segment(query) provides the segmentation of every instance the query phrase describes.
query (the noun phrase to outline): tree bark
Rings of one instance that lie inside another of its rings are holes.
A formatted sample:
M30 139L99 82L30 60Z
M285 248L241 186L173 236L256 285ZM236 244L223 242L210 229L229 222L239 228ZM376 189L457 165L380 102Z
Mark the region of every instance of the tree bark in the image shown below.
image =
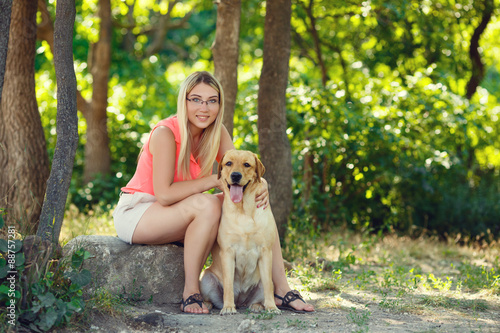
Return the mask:
M286 109L286 90L288 82L290 49L291 17L291 0L269 0L267 3L264 32L264 43L263 66L259 84L258 103L258 123L259 147L261 154L261 159L267 170L265 177L269 184L270 200L281 239L284 236L292 203L292 169L290 144L286 132L287 128Z
M2 94L4 80L6 63L9 37L9 32L11 17L12 0L4 0L0 2L0 103Z
M42 239L57 243L58 241L63 221L67 195L70 184L74 161L78 140L77 98L76 94L77 88L73 62L72 44L73 40L73 29L76 13L74 0L57 0L54 40L54 61L57 84L57 141L51 171L39 226L37 233Z
M29 0L15 0L12 5L10 32L0 111L0 207L5 208L8 214L6 219L19 225L19 232L30 233L35 230L39 217L49 170L49 163L44 134L38 110L35 91L35 77L36 23L37 3Z
M1 108L2 95L5 73L8 49L9 33L11 18L12 0L0 1L0 122L3 123L3 118ZM7 169L7 160L4 149L5 148L1 140L5 135L4 131L4 127L0 124L0 171ZM0 184L0 195L3 195L3 190ZM0 206L0 215L1 217L3 207ZM0 197L0 204L4 203Z
M234 114L238 89L237 75L238 77L239 38L241 10L241 0L218 0L216 32L215 42L213 48L215 75L223 87L224 91L224 102L225 108L223 122L233 138Z
M470 79L467 85L466 94L466 98L470 100L476 91L479 85L483 79L485 74L484 71L484 65L481 59L481 56L479 52L479 41L482 34L485 30L492 17L493 12L494 8L493 0L484 0L484 9L481 22L475 30L471 39L470 45L469 54L471 60L472 70L472 74Z
M85 183L94 179L97 174L107 174L110 172L111 158L109 147L109 138L107 126L107 103L108 93L109 71L111 63L111 42L112 26L110 0L100 0L99 4L100 30L99 41L90 48L88 65L93 78L93 91L92 98L89 102L77 90L77 107L84 117L87 123L86 141L85 148L85 162L83 179ZM44 0L39 0L39 9L41 13L42 20L39 26L38 33L38 38L47 41L54 54L54 27Z
M111 36L112 32L111 9L110 0L100 0L98 15L100 19L100 26L99 41L92 47L90 69L93 79L93 92L90 111L83 114L87 122L87 130L86 134L87 140L85 147L84 183L90 181L98 174L108 174L110 171L111 159L109 147L109 138L107 126L107 114L109 73L111 62Z
M314 171L314 157L311 151L307 151L303 157L303 175L302 179L303 185L301 195L301 204L304 209L309 203L311 196L312 187Z

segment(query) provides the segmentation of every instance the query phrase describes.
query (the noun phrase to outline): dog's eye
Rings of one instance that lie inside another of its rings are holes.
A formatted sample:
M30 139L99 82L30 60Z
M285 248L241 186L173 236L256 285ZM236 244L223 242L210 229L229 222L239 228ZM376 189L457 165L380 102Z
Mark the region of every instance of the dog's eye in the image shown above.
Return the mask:
M230 161L225 164L227 166L231 166L232 164L232 162Z
M249 167L250 167L252 166L248 163L244 163L244 166L248 168Z

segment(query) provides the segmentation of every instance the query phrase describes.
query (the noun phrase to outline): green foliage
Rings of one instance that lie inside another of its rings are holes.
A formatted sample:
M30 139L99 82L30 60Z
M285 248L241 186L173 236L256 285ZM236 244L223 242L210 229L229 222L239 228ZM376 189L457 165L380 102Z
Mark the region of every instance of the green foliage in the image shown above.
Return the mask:
M288 273L306 299L320 291L324 296L315 304L316 308L335 308L337 312L343 312L348 320L354 327L353 331L360 332L370 331L371 312L380 310L393 314L415 315L423 317L443 311L457 313L475 323L490 317L489 313L498 307L500 269L499 262L499 243L495 241L488 246L482 247L476 245L460 245L453 239L443 242L437 239L424 236L417 239L406 237L400 237L395 234L386 234L381 237L367 232L363 234L346 229L337 228L328 233L323 233L314 242L306 237L298 239L287 236L286 241L293 241L300 256L285 250L284 255L289 261L293 257L293 269ZM347 249L356 259L356 263L338 270L335 264L340 263Z
M471 300L457 299L448 297L438 296L424 296L421 302L423 305L435 308L441 307L442 308L455 308L470 309L474 311L478 311L483 312L488 309L488 304L481 300Z
M69 202L73 203L80 211L85 213L97 206L102 208L103 211L107 211L114 207L119 197L120 189L123 180L118 177L97 175L94 180L84 185L77 179L73 177L69 191Z
M15 229L8 226L5 234L7 239L0 239L0 303L2 307L0 310L0 328L6 329L15 327L17 323L18 313L18 304L20 304L21 292L18 287L21 272L24 270L25 258L22 249L22 242L16 239ZM3 211L0 209L0 230L4 227L5 223L3 217Z
M348 320L352 323L358 326L358 330L354 331L357 332L368 332L369 328L369 324L371 312L367 310L363 310L359 311L356 308L352 307L347 316Z
M71 262L64 264L57 262L50 262L43 274L31 284L26 292L26 298L28 301L19 318L21 325L28 327L34 331L47 331L52 328L68 324L73 316L83 312L85 305L82 293L82 288L91 282L91 275L89 271L82 268L83 261L89 258L91 254L83 249L80 249L72 255Z
M460 265L459 269L460 273L460 279L461 287L466 288L472 291L478 291L482 289L488 289L492 290L495 294L500 294L500 265L497 258L496 265L495 263L494 267L489 268L482 266L467 264Z
M123 285L122 289L122 293L118 294L118 298L122 304L133 304L139 302L141 298L143 286L137 286L136 283L136 279L134 279L132 283L132 290L127 290ZM150 299L147 301L151 304L152 300L153 295L151 295Z
M272 320L276 315L276 313L271 311L263 311L258 314L254 315L252 315L252 318L258 320Z
M464 98L467 81L471 74L471 62L468 52L471 37L481 18L485 3L476 1L373 1L356 4L350 1L294 0L292 4L292 43L287 111L288 132L292 150L294 199L289 228L314 239L321 231L340 225L361 231L382 232L394 230L415 235L427 232L442 235L461 234L463 238L492 240L500 234L500 205L497 198L500 188L500 142L496 134L500 131L498 81L500 70L498 38L500 7L496 5L492 19L480 40L482 59L486 76L471 101ZM143 1L140 6L131 2L112 0L113 23L112 55L107 122L112 162L110 175L102 175L86 185L82 182L86 125L83 116L79 123L80 142L77 152L69 199L80 211L87 212L98 204L102 210L110 210L118 199L119 188L125 185L134 173L138 154L153 124L175 113L178 84L191 70L213 70L211 48L215 35L216 7L211 0L177 2L168 15L168 30L161 48L151 54L148 50L155 43L156 29L168 10L167 2ZM265 1L243 1L240 34L239 88L234 121L234 143L237 148L258 151L257 106L259 76L262 64ZM84 98L90 99L93 93L89 50L98 38L97 2L93 0L78 0L74 47L75 61L79 90ZM50 157L54 151L56 135L55 77L52 63L53 57L46 42L38 42L36 63L37 97ZM354 259L346 257L340 265L347 265ZM54 15L54 4L49 2L49 9Z
M358 229L367 228L386 230L392 228L406 232L430 229L440 234L461 232L488 238L488 231L495 236L500 233L497 222L500 218L500 207L495 197L500 187L498 175L498 161L493 165L477 160L484 150L496 144L497 138L492 129L499 126L494 120L498 111L481 105L471 105L464 99L450 92L442 85L436 84L423 72L407 80L412 82L412 88L400 86L396 77L383 80L366 78L369 87L352 96L352 100L346 104L342 99L343 91L336 83L323 88L316 88L297 82L289 90L289 135L293 151L295 195L292 226L310 230L326 227L333 221ZM306 177L308 167L310 175Z
M35 265L31 265L31 269L26 269L23 248L23 241L16 239L14 229L9 228L7 232L7 240L0 238L0 303L2 307L0 311L0 318L4 319L1 326L5 331L9 328L22 326L35 332L47 331L53 328L68 324L75 315L82 313L85 306L82 294L82 288L91 282L91 275L89 271L82 268L83 261L91 255L83 249L74 252L69 263L64 263L59 260L50 260L45 267L38 267L39 271L34 270ZM3 219L0 219L0 225L3 226Z
M483 88L479 88L471 102L463 98L470 64L468 42L484 10L482 2L458 1L416 2L374 1L352 6L351 2L295 1L292 22L295 35L291 64L288 119L290 124L289 135L293 148L295 196L291 225L313 233L332 224L343 224L356 229L388 230L393 229L411 233L430 230L439 234L458 233L490 239L499 235L500 206L495 198L499 188L499 142L495 134L498 129L498 95L494 79L498 72L498 61L486 51L482 58L488 66ZM488 48L496 48L492 33L487 30L480 42ZM498 31L498 24L493 20L491 32Z

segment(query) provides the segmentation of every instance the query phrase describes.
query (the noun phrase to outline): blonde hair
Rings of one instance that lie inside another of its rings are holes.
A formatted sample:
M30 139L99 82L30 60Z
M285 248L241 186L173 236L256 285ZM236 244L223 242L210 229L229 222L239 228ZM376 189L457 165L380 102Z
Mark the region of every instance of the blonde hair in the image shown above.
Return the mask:
M201 169L200 176L207 176L212 173L213 165L219 150L224 109L224 96L222 87L219 81L211 74L205 71L191 73L181 84L178 97L177 108L177 116L179 125L181 141L180 149L177 168L180 178L185 179L191 179L190 168L191 144L191 134L189 130L186 102L186 98L193 88L199 84L204 83L215 89L219 95L219 111L215 121L204 130L198 146L198 152L197 156Z

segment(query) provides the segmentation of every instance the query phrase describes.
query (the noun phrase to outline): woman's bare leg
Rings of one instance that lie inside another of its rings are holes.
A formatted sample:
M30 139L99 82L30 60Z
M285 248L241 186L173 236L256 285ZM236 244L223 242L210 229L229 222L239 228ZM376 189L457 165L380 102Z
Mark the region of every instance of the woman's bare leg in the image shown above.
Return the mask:
M184 241L184 258L185 284L183 294L183 299L200 292L199 287L199 277L202 269L217 236L221 210L220 200L215 196L208 194L198 194L189 197L174 205L165 207L156 202L145 212L134 232L131 242L142 244L163 244L178 241ZM186 306L183 311L193 313L208 313L208 309L204 305L202 309L196 303Z
M274 285L274 290L275 294L283 298L285 294L291 290L287 280L283 260L279 238L276 231L276 240L273 246L272 250L273 260L272 273L272 277ZM292 302L291 301L290 306L297 310L310 311L314 311L314 308L311 304L305 303L299 300L296 300ZM283 302L275 297L275 302L278 307Z

